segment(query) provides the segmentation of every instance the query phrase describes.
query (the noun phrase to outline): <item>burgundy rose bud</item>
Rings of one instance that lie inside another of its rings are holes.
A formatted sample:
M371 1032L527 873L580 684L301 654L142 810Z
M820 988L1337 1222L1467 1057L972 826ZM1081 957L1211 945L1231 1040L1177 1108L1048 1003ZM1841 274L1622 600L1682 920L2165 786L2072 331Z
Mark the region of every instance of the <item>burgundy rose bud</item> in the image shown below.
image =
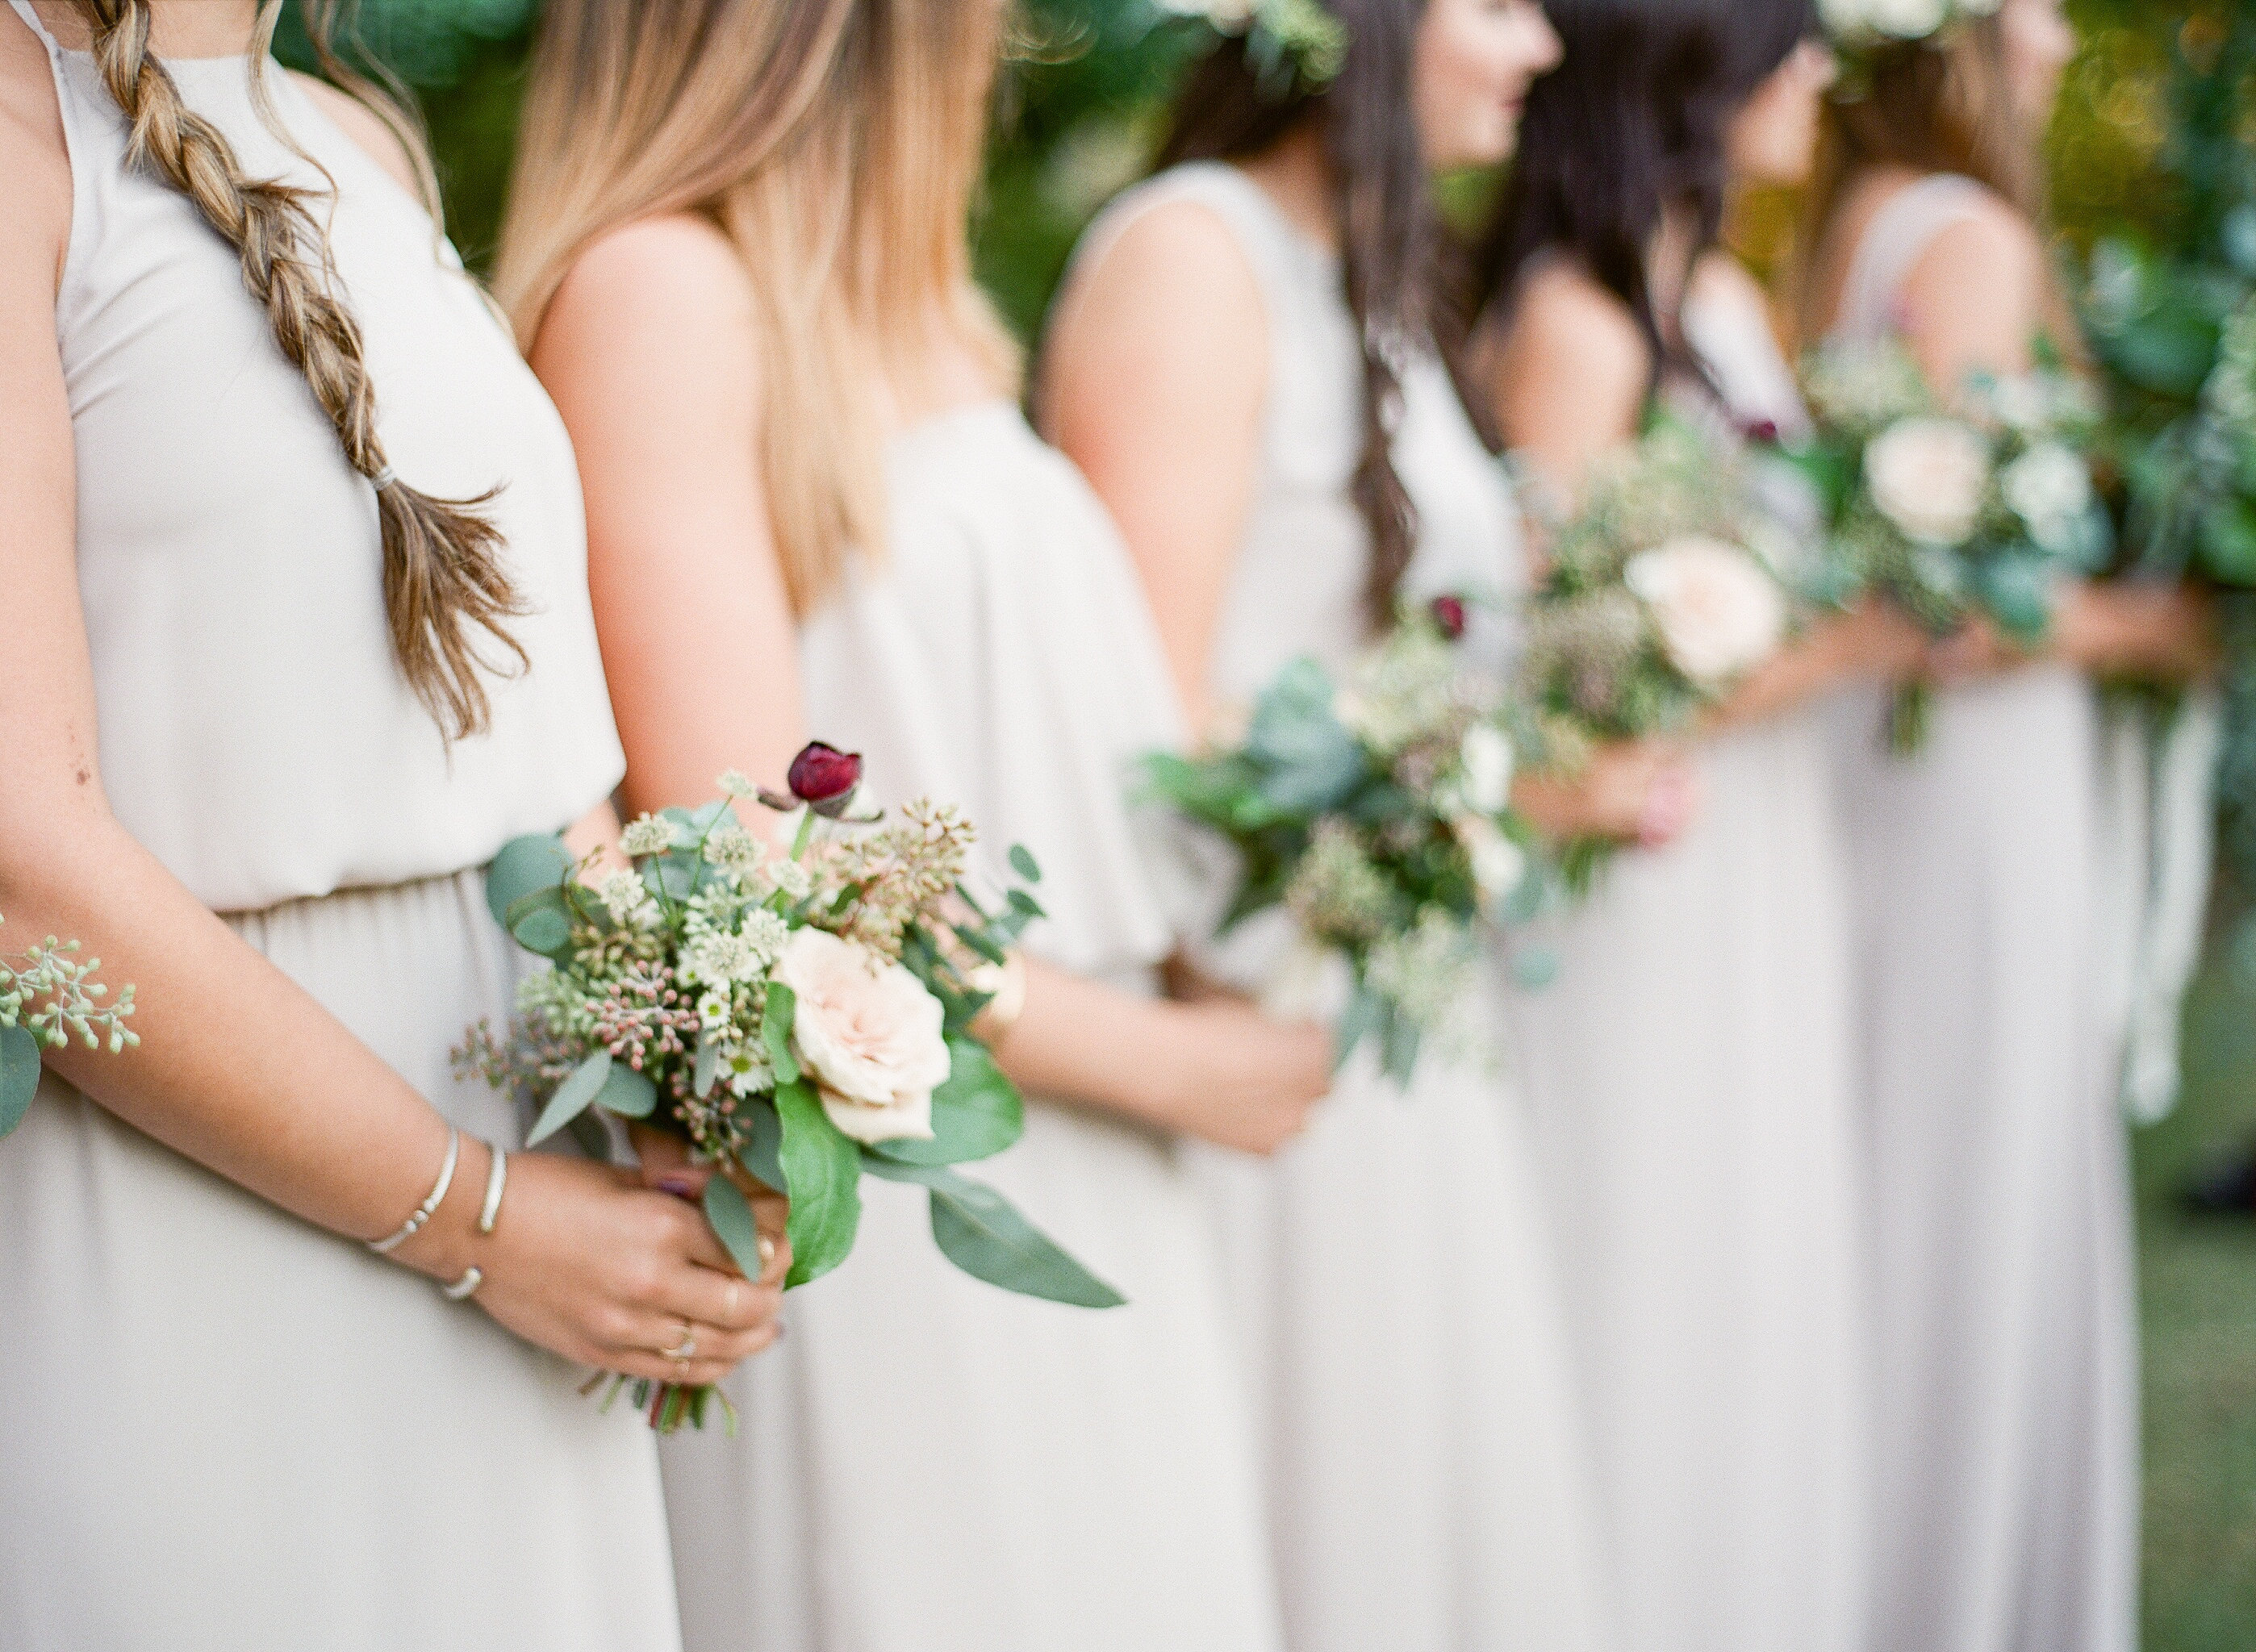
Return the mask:
M1758 445L1774 446L1778 444L1781 432L1776 421L1764 418L1749 420L1743 427L1743 434L1748 441Z
M1446 594L1435 598L1430 606L1431 615L1436 626L1447 640L1455 641L1463 636L1468 622L1465 602L1458 596Z
M815 741L804 748L792 762L786 780L792 795L818 814L835 819L844 814L861 780L864 763L858 754L842 752L824 742Z

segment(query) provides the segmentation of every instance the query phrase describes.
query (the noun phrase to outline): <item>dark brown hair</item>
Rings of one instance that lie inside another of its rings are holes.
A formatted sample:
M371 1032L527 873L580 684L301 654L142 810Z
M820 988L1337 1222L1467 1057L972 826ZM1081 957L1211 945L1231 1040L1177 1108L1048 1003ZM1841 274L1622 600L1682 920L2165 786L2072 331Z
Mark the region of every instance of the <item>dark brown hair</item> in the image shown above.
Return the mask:
M1437 328L1442 241L1411 100L1415 41L1426 0L1328 0L1328 8L1347 32L1350 42L1338 75L1328 86L1279 85L1276 73L1253 60L1244 39L1226 39L1195 69L1174 106L1172 128L1159 164L1251 158L1310 122L1321 122L1342 249L1344 295L1360 340L1363 378L1362 448L1351 482L1351 497L1370 529L1371 549L1367 598L1374 626L1392 619L1398 587L1410 560L1417 532L1415 508L1393 464L1391 437L1399 415L1401 393L1393 351L1446 346Z
M500 559L502 536L481 510L495 495L450 502L424 495L393 476L378 435L375 392L366 368L359 325L342 299L325 228L303 188L246 175L225 135L187 107L171 76L150 48L151 0L76 0L92 33L94 56L105 87L129 123L127 165L148 169L186 198L239 256L244 285L267 312L276 344L303 376L356 473L374 483L382 542L382 581L394 654L403 676L450 740L485 730L491 717L475 632L499 644L521 670L527 658L504 623L526 610ZM350 78L328 49L328 3L308 0L302 12L324 64L421 155L405 116L385 109L366 82ZM266 0L255 52L262 62L278 4Z

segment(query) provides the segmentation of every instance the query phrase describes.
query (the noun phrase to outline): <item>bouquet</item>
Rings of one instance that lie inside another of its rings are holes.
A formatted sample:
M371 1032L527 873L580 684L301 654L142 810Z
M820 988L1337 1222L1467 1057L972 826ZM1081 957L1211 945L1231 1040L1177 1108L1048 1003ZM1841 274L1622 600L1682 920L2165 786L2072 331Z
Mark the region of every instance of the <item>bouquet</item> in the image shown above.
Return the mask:
M968 1029L989 1002L1008 947L1042 909L1023 887L991 912L963 883L974 830L953 808L913 802L890 825L857 812L861 759L816 743L792 764L789 796L758 789L737 773L723 776L721 801L643 817L626 827L621 846L632 868L596 877L552 836L521 837L505 847L489 874L489 903L518 944L551 961L522 985L517 1021L504 1038L483 1023L457 1053L458 1065L539 1108L528 1146L588 1120L589 1108L680 1133L701 1159L789 1195L790 1288L821 1276L845 1260L856 1239L864 1175L925 1186L935 1243L963 1271L1019 1293L1094 1308L1124 1300L1040 1234L1001 1196L955 1168L1002 1152L1023 1130L1023 1100ZM726 1173L708 1182L704 1210L746 1275L759 1276L758 1238L747 1201ZM662 1431L702 1420L712 1390L638 1382L633 1397ZM755 796L762 807L800 815L790 853L776 853L739 822L731 804ZM1040 881L1033 858L1015 847L1008 858L1027 884Z
M101 967L99 959L79 961L80 943L50 938L19 956L0 954L0 1138L14 1131L26 1114L40 1080L43 1049L66 1047L74 1037L90 1050L106 1046L112 1055L139 1044L139 1037L124 1024L136 1010L134 988L128 984L112 1003L103 1004L109 988L93 978Z
M2103 572L2111 553L2114 533L2087 457L2097 433L2098 408L2079 381L2050 365L2013 378L1978 377L1970 384L1966 417L1942 411L1905 348L1893 342L1823 346L1806 363L1804 383L1818 433L1791 455L1819 489L1830 525L1831 594L1843 600L1869 589L1887 596L1935 636L1945 636L1979 613L2025 645L2041 642L2051 624L2055 588L2064 577ZM1889 717L1889 743L1901 756L1916 751L1925 740L1933 696L1925 683L1900 689Z
M1547 567L1528 602L1519 689L1533 722L1536 761L1547 769L1572 775L1602 742L1678 734L1779 650L1789 625L1790 537L1759 503L1755 480L1741 461L1688 425L1664 415L1656 418L1639 442L1593 467L1580 510L1547 523ZM1587 889L1609 848L1592 839L1565 847L1562 869L1571 888Z
M1501 913L1531 888L1528 828L1509 805L1515 752L1499 690L1463 667L1457 647L1467 616L1463 598L1443 596L1424 609L1406 611L1387 638L1337 684L1320 663L1306 657L1289 664L1258 700L1241 742L1192 758L1161 753L1146 760L1151 793L1235 847L1241 875L1221 924L1223 934L1254 914L1280 906L1343 981L1347 1001L1336 1034L1341 1065L1366 1037L1378 1040L1385 1073L1406 1086L1424 1042L1447 1035L1478 965L1477 919Z

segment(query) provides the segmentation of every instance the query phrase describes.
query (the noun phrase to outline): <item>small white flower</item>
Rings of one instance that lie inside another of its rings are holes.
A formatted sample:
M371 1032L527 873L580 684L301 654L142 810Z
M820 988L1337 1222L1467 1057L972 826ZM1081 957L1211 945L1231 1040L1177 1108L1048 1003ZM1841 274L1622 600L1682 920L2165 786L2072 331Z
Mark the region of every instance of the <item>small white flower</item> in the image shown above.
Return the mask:
M766 870L775 887L793 900L804 899L813 888L812 874L797 861L780 858Z
M702 853L705 862L741 876L758 869L766 854L766 847L758 836L737 825L723 824L706 839Z
M740 770L731 769L725 771L719 777L717 785L723 794L733 798L755 796L758 789L753 782Z
M1766 659L1780 645L1787 618L1784 597L1777 584L1744 548L1703 536L1687 534L1638 555L1624 569L1625 583L1649 609L1669 660L1691 681L1704 687L1718 687Z
M1484 815L1467 815L1452 823L1455 833L1471 861L1474 881L1484 904L1491 904L1512 894L1525 880L1527 870L1526 856L1521 847Z
M1909 538L1925 544L1951 547L1965 543L1978 520L1991 472L1990 448L1978 433L1959 420L1918 416L1897 421L1867 446L1864 467L1875 506L1892 523Z
M624 829L621 840L622 850L631 858L638 858L666 853L673 847L677 835L673 823L658 816L645 813Z
M617 924L631 929L654 928L661 917L656 902L638 874L627 870L611 873L597 885L596 893Z
M2032 447L2002 471L1999 482L2006 502L2020 517L2039 545L2050 548L2060 543L2092 504L2095 496L2088 467L2074 452L2058 442L2044 442Z
M726 992L709 992L699 997L697 1010L701 1026L709 1032L728 1025L734 1018L733 999Z
M743 1044L733 1044L725 1051L722 1058L722 1068L729 1090L740 1099L768 1093L775 1088L775 1075L765 1052Z
M1494 816L1509 805L1515 756L1509 738L1491 723L1477 722L1466 731L1460 747L1460 759L1463 773L1463 797L1468 806L1484 815Z

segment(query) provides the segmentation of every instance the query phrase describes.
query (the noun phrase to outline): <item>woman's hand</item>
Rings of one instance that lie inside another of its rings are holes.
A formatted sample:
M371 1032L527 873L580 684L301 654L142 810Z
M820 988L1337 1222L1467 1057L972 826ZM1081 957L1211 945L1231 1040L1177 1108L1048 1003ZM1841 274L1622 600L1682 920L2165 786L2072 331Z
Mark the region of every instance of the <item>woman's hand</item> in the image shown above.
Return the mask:
M1528 771L1514 779L1513 804L1553 842L1595 837L1655 848L1672 841L1688 827L1698 810L1698 781L1688 758L1674 745L1656 741L1621 741L1601 746L1581 770L1570 777Z
M1243 999L1220 993L1195 1002L1164 1005L1169 1032L1160 1051L1172 1076L1146 1116L1164 1128L1235 1150L1265 1156L1273 1154L1301 1132L1315 1105L1332 1090L1334 1042L1330 1030L1313 1023L1284 1021L1267 1016Z
M2187 582L2160 583L2129 580L2093 582L2078 581L2063 590L2056 604L2050 653L2095 675L2138 677L2183 683L2210 674L2217 665L2220 647L2212 593Z
M792 1262L787 1230L789 1203L785 1194L758 1181L737 1163L722 1168L695 1163L688 1143L681 1136L640 1123L631 1124L629 1133L639 1162L643 1185L701 1207L706 1185L715 1174L725 1174L751 1205L759 1234L763 1267L758 1283L780 1288Z
M488 1162L466 1140L464 1156L447 1199L427 1227L394 1253L395 1259L446 1283L476 1265L485 1276L475 1300L504 1328L575 1363L636 1377L694 1386L713 1383L776 1339L780 1278L754 1283L743 1276L695 1206L643 1185L638 1173L538 1152L511 1154L504 1208L490 1236L475 1232ZM694 1356L678 1360L668 1353L694 1337Z

